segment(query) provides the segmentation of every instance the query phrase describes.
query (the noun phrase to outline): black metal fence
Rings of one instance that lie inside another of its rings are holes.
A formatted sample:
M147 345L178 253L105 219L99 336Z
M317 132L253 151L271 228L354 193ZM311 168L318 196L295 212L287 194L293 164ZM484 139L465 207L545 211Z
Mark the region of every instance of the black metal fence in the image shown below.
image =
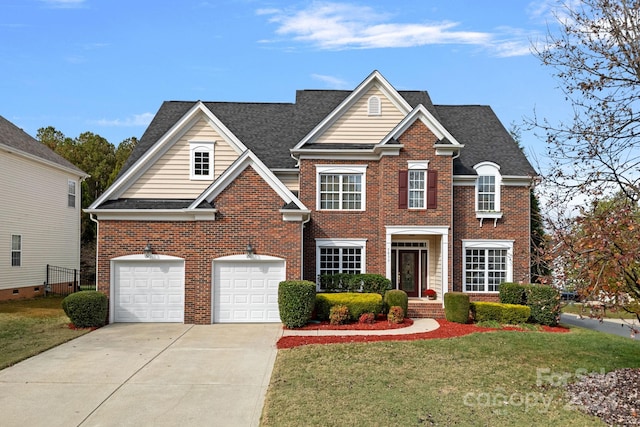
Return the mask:
M71 269L63 267L54 266L47 264L47 270L45 286L45 294L66 295L79 291L79 271L76 269Z

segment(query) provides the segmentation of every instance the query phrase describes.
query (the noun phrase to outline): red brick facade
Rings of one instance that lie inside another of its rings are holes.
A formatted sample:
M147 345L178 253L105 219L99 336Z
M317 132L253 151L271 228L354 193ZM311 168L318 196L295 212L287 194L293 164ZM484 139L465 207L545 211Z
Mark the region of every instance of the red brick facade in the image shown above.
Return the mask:
M300 243L302 238L300 222L284 222L280 210L283 206L283 201L265 181L251 168L247 168L241 175L218 196L214 202L219 211L215 221L100 221L98 239L99 254L98 275L98 289L109 296L110 284L110 260L116 257L141 253L147 242L151 243L155 254L169 255L185 259L185 323L204 324L211 323L212 279L212 261L216 258L229 255L244 254L247 243L251 243L257 254L279 257L286 260L287 279L301 279Z

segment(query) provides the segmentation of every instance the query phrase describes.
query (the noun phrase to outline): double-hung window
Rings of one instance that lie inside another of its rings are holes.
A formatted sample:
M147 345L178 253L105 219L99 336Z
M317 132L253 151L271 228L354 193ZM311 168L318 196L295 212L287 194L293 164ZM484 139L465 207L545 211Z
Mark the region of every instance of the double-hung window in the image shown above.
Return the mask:
M399 170L398 195L398 207L401 209L437 209L437 171L428 169L429 160L421 161L409 161L407 170Z
M76 206L76 182L72 180L68 180L68 207L75 208Z
M357 274L364 273L365 265L365 253L366 239L344 239L340 240L332 239L316 239L317 275L330 275L343 273L352 274Z
M409 208L421 209L425 208L426 194L426 170L408 170L408 196Z
M483 212L492 211L496 211L496 181L495 176L485 175L478 177L477 186L477 211Z
M214 142L206 142L190 141L190 178L193 180L209 180L213 179L213 170Z
M465 292L498 292L500 284L504 282L508 282L512 280L512 271L513 241L496 241L463 241L464 259L464 266L463 270Z
M22 235L11 235L11 266L21 266L22 252Z
M365 181L366 166L333 167L329 166L316 166L318 187L317 204L320 210L335 210L360 211L365 209L366 192Z

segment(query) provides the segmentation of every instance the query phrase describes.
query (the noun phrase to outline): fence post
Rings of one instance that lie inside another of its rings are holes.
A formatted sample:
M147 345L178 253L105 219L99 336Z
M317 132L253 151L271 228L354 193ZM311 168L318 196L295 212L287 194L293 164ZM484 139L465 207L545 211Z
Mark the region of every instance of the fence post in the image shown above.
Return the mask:
M78 292L80 290L79 287L79 277L78 279L79 273L77 269L74 269L74 292Z
M49 264L47 264L46 267L46 279L44 289L45 287L45 296L46 296L49 290L49 282L50 284L49 277Z

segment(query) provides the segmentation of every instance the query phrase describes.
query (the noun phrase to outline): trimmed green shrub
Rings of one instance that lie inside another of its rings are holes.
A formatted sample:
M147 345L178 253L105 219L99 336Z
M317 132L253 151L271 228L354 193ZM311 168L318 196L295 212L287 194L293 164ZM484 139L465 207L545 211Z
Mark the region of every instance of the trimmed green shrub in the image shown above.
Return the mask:
M330 324L335 325L341 325L346 323L350 319L349 308L344 305L336 305L331 307L329 316Z
M391 288L391 281L382 275L376 274L354 274L338 273L340 274L322 275L319 278L321 289L327 292L351 292L378 293L382 295Z
M519 284L517 283L505 282L500 284L499 291L499 298L501 303L509 304L526 305L525 285Z
M408 296L406 292L402 290L388 290L384 295L384 308L387 312L392 306L398 306L402 308L404 313L407 313L408 309Z
M531 310L528 306L511 304L506 304L491 302L472 302L470 306L473 319L477 322L495 321L501 324L521 324L526 322L529 318Z
M470 307L469 295L462 292L448 292L444 294L445 316L446 320L453 322L465 324L468 323Z
M310 318L315 304L316 294L316 287L315 283L308 281L284 281L279 283L278 294L278 303L280 318L285 327L296 328L304 326Z
M317 316L319 320L329 320L331 306L340 305L344 305L348 307L351 321L357 321L362 314L369 312L378 315L382 310L382 298L379 294L373 293L321 293L316 295L316 302L315 307Z
M404 310L399 306L391 306L387 315L387 319L389 323L398 324L403 322L404 320Z
M98 327L102 326L106 323L108 311L108 299L106 295L97 291L81 291L69 295L62 300L62 308L75 327L84 328Z
M556 289L547 285L528 285L525 289L527 305L531 310L530 322L543 325L554 326L558 324L561 309L560 304L560 292Z

